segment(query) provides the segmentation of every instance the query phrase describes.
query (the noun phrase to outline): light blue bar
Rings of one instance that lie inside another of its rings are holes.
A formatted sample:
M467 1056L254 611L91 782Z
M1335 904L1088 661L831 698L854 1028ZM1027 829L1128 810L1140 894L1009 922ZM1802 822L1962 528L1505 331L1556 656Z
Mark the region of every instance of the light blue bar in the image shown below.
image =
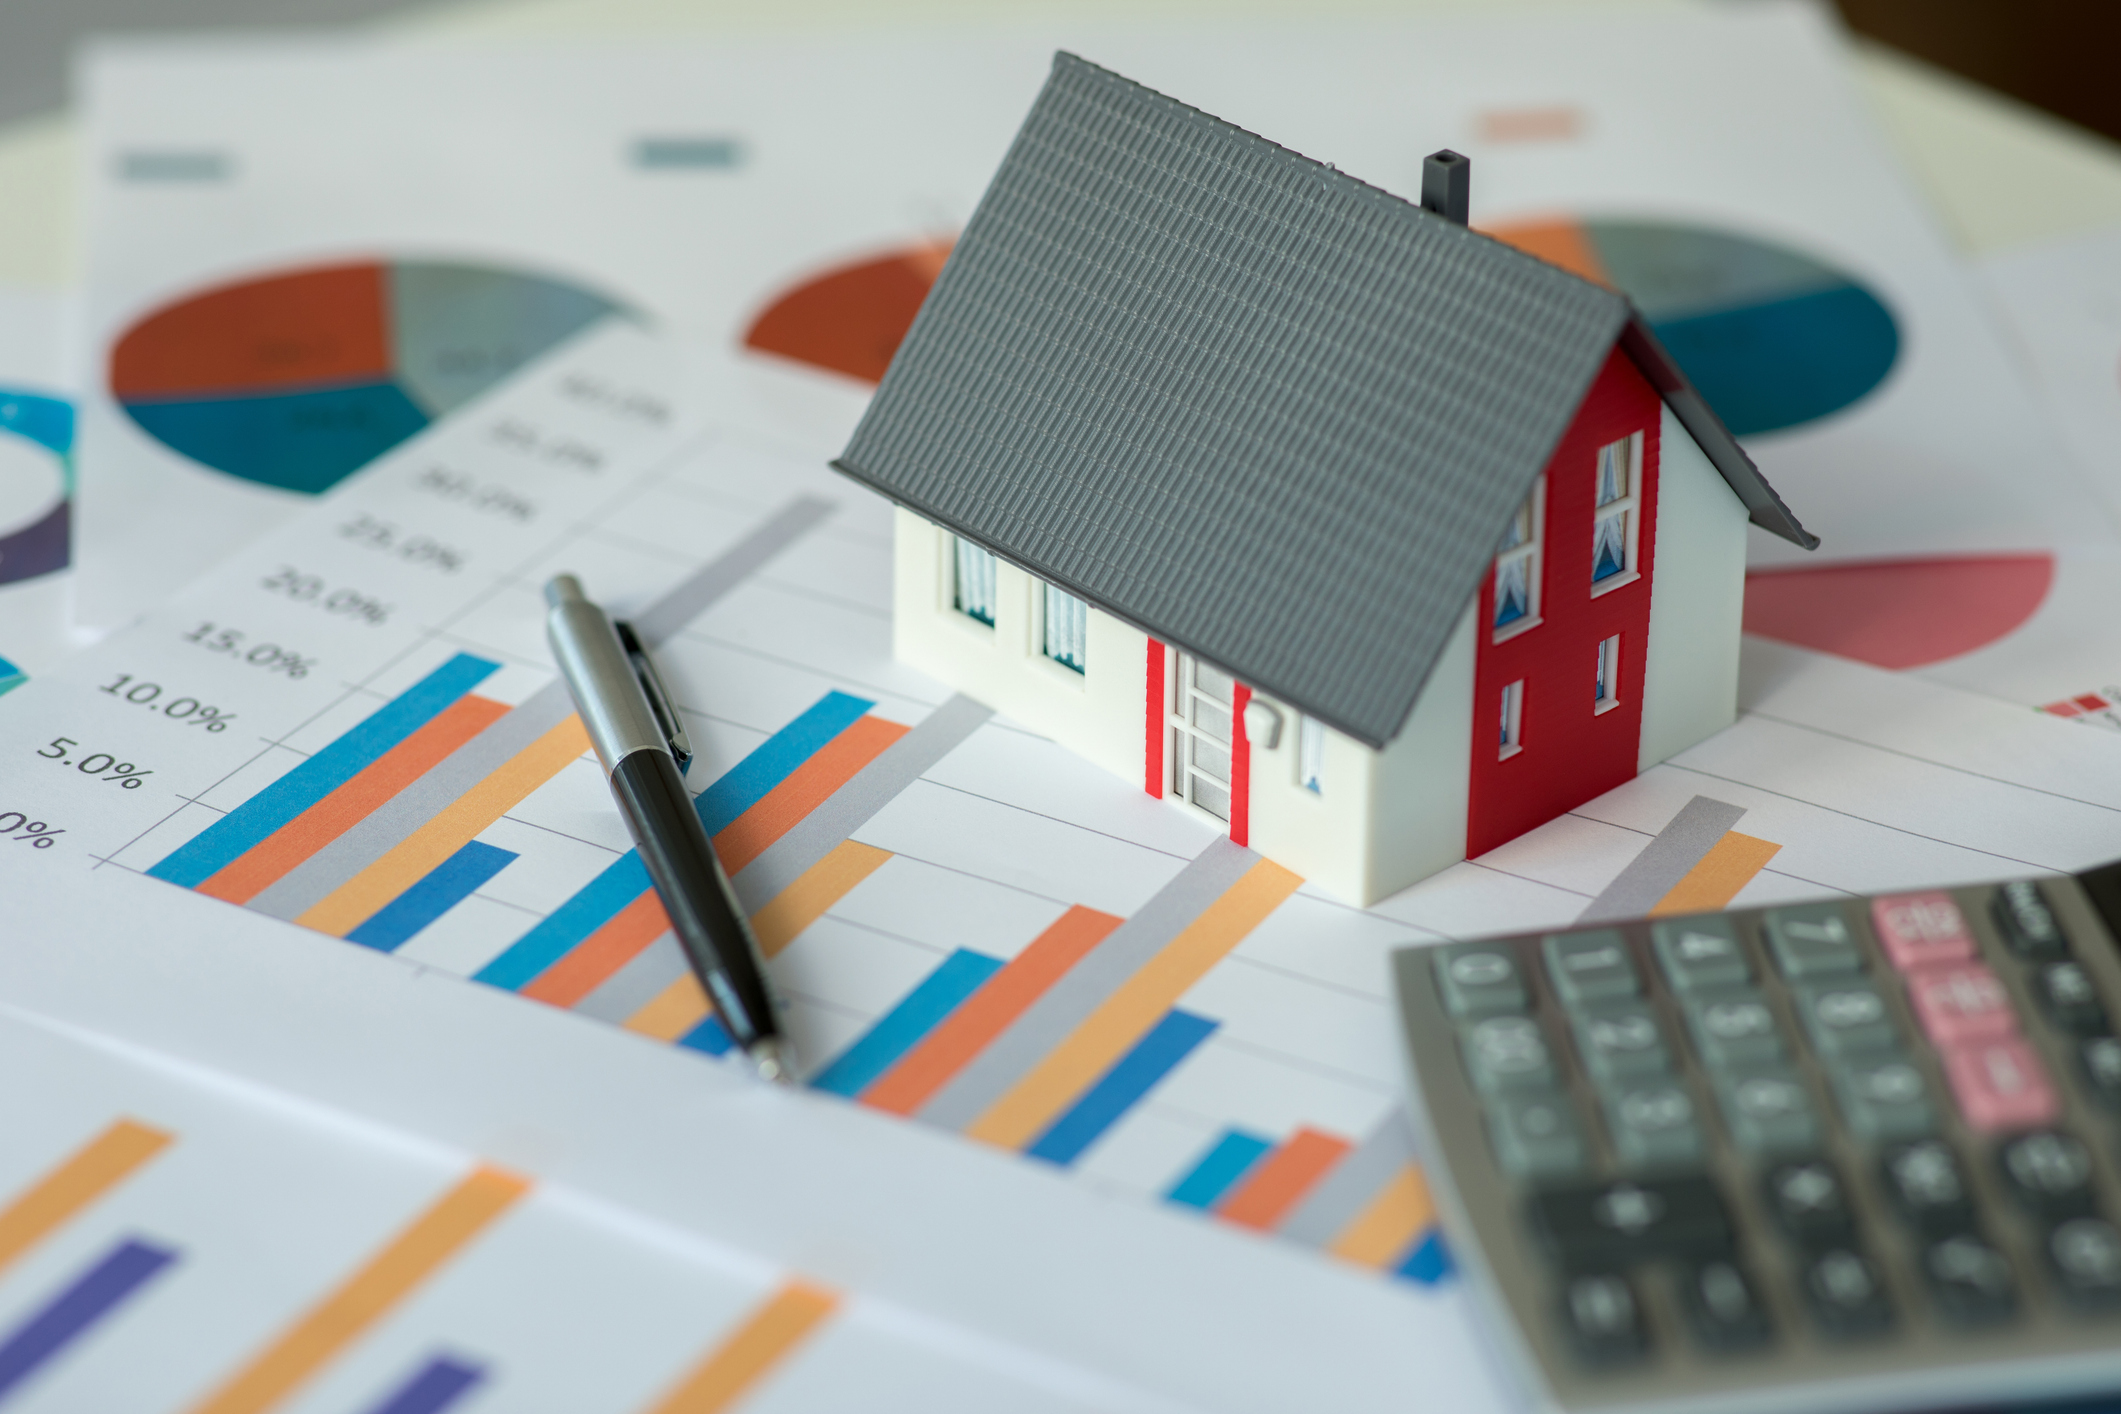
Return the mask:
M711 838L761 799L867 711L874 703L834 690L757 747L695 799L694 806ZM475 980L513 991L528 985L649 888L652 883L636 851L628 851L475 975Z
M1226 1132L1190 1170L1165 1195L1168 1201L1205 1210L1210 1208L1275 1146L1270 1140L1241 1131L1231 1130Z
M151 876L188 888L197 887L374 762L465 695L498 668L498 664L460 653L198 835L147 871Z
M854 1099L1003 967L1002 960L962 949L955 951L862 1036L810 1082L813 1088Z
M1412 1251L1396 1270L1396 1274L1424 1285L1435 1285L1449 1278L1455 1272L1455 1266L1443 1238L1440 1228L1431 1227L1415 1244Z
M1026 1150L1028 1156L1065 1166L1073 1163L1215 1030L1220 1023L1176 1010L1168 1013L1099 1079Z
M679 1046L698 1050L712 1056L721 1056L733 1048L733 1041L717 1017L710 1015L677 1041Z
M346 940L388 952L396 949L478 889L519 856L513 852L471 840L348 935Z

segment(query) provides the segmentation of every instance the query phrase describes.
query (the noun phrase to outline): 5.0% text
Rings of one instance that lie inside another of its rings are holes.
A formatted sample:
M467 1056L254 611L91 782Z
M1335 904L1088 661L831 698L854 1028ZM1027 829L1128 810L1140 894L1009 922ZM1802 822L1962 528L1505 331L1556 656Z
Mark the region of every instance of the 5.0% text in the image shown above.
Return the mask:
M98 752L76 758L69 753L80 744L75 740L61 737L54 740L35 754L63 765L71 765L84 774L116 782L126 789L138 789L143 777L154 772L118 760L108 753Z

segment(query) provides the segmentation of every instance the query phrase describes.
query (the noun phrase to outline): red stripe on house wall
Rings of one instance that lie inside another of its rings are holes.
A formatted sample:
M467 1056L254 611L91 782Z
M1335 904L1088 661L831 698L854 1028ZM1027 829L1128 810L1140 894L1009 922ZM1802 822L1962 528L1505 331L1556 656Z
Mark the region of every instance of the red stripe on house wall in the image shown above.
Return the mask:
M1230 836L1233 843L1248 847L1250 754L1245 714L1252 690L1242 684L1234 684L1233 699Z
M1144 787L1147 793L1160 799L1164 796L1165 684L1166 648L1161 642L1151 638L1147 641Z

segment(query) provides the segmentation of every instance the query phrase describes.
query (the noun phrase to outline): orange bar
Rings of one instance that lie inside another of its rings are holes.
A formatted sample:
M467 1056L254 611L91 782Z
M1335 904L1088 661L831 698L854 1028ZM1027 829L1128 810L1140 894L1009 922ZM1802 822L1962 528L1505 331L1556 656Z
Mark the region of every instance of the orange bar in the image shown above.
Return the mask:
M1309 1128L1302 1128L1257 1167L1238 1189L1217 1206L1216 1213L1229 1222L1261 1230L1271 1229L1351 1147L1347 1141Z
M668 916L652 888L616 914L520 991L520 995L563 1007L573 1006L670 928Z
M1332 1241L1326 1250L1337 1256L1360 1265L1376 1268L1404 1259L1435 1216L1434 1203L1423 1174L1417 1166L1408 1163Z
M774 957L851 890L892 857L888 852L848 839L806 871L750 919L764 957Z
M139 1168L173 1140L171 1135L129 1119L118 1120L0 1210L0 1270Z
M726 872L733 876L802 820L910 728L872 716L859 717L783 781L714 837L714 844Z
M623 1023L624 1029L661 1041L674 1042L688 1033L711 1014L712 1008L699 981L688 971L676 979Z
M720 1343L660 1401L653 1405L647 1414L717 1414L728 1409L789 1356L836 1307L840 1298L836 1292L798 1280L789 1282L756 1309L747 1320Z
M894 1114L911 1115L1025 1011L1046 989L1122 922L1120 918L1078 905L1070 908L960 1006L925 1039L882 1076L860 1098L862 1103Z
M1702 859L1662 898L1649 911L1652 916L1723 910L1779 851L1780 845L1732 831L1726 832Z
M293 1324L225 1384L192 1409L192 1414L260 1414L283 1400L377 1321L384 1317L529 1190L529 1181L493 1167L478 1167L323 1300Z
M461 698L356 775L198 886L197 891L239 905L247 902L348 829L504 714L508 706L474 695Z

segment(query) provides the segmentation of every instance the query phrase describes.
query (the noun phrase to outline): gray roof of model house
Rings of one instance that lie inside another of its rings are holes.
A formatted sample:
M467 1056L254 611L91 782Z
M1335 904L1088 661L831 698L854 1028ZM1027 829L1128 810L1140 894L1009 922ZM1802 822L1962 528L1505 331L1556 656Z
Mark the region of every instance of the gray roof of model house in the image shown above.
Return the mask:
M1617 294L1068 54L1062 54L836 467L953 532L1374 747L1396 737L1488 567L1507 519L1527 495L1617 340L1621 341L1761 525L1801 544L1814 544Z

